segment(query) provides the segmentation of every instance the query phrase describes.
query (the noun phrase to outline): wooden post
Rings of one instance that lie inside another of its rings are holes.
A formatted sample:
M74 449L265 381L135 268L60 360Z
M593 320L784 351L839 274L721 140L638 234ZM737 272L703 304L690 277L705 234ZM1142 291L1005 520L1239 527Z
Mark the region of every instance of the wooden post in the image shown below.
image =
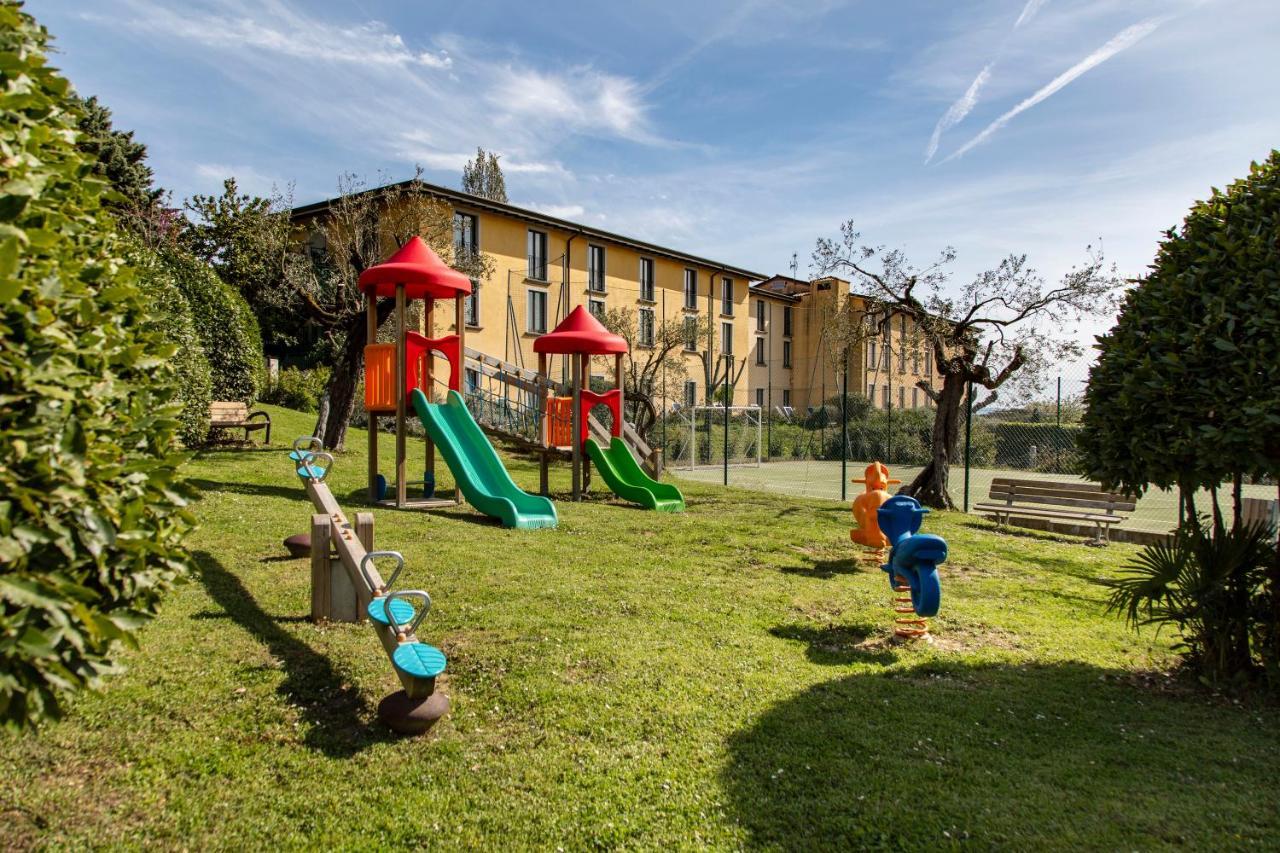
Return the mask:
M582 487L581 444L579 439L581 416L580 410L583 366L583 355L574 355L572 361L572 412L571 416L572 480L572 498L575 502L581 499Z
M371 503L378 499L376 482L378 474L378 442L377 415L369 412L368 435L368 498ZM377 329L377 297L375 288L366 293L367 317L366 333L367 337L367 345L376 343ZM366 365L366 383L368 374Z
M540 461L540 494L546 497L549 493L549 466L550 428L548 407L547 372L547 353L538 353L538 372L539 376L538 405L539 429L540 443L543 449Z
M330 561L331 542L330 537L330 517L325 514L312 514L310 530L311 554L311 621L317 622L329 619L331 611L330 587L332 575Z
M396 414L396 507L403 507L407 498L406 430L406 405L407 401L405 392L407 360L406 341L406 295L403 283L397 283L395 293L395 324L396 346L395 382Z
M457 384L464 394L466 389L465 376L465 296L459 293L455 297L455 331L459 339L458 348L458 355L459 361L455 368L458 373ZM463 501L462 489L455 483L454 497L457 504L461 505Z
M358 512L355 517L355 525L356 537L367 553L374 550L374 515L370 512ZM356 621L367 622L367 608L371 600L370 590L361 585L355 588L358 609Z

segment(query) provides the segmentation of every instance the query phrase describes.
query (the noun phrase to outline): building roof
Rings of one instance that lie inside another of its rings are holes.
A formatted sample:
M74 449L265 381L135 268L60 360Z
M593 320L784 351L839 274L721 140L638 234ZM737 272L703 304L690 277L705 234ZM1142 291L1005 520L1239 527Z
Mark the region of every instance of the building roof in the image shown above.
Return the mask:
M634 249L642 253L697 265L754 281L766 278L763 274L603 230L506 203L500 202L426 182L420 182L427 193L466 208L503 215L591 238L608 241ZM336 199L327 199L291 209L291 220L306 217L326 212ZM363 191L360 195L376 192L387 187L379 187ZM406 187L413 181L404 181L390 186Z
M792 302L799 302L801 294L807 293L812 289L809 282L780 275L775 275L765 280L751 285L749 290L759 295L764 295Z
M471 293L472 285L468 278L445 264L419 236L414 236L385 261L361 271L358 282L360 290L367 294L372 290L379 297L394 296L397 285L403 285L408 299L449 299Z
M627 343L621 336L608 332L598 319L580 304L549 333L542 335L535 340L533 346L535 352L542 354L584 354L593 355L622 354L628 351Z

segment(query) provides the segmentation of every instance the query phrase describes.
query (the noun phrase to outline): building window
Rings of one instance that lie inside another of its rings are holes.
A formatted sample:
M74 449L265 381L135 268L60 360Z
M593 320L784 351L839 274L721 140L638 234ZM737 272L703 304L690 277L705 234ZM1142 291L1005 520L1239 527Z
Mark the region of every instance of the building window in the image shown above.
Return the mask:
M606 306L605 301L601 299L595 299L593 298L588 300L588 306L590 313L594 315L597 319L603 319L605 314Z
M465 392L472 394L478 391L480 382L480 374L478 370L471 368L464 368L464 374Z
M733 312L733 279L726 277L722 278L721 295L721 313L726 316L732 316Z
M792 368L792 355L791 340L783 340L783 368Z
M765 327L766 307L763 299L758 299L755 304L756 312L756 329L761 332L765 331Z
M900 385L898 388L898 405L899 409L905 409L905 387Z
M919 404L919 389L916 387L912 387L912 408L918 408Z
M654 311L650 308L640 308L638 312L638 337L640 345L652 347L654 344Z
M924 353L925 371L926 376L932 376L932 368L933 354L931 349L926 348Z
M456 259L460 261L465 261L478 253L478 218L474 215L455 211L454 222L454 244Z
M689 309L696 310L697 306L697 271L693 269L684 269L684 308Z
M762 366L766 364L765 353L766 338L761 337L756 338L756 345L755 349L756 355L755 361L756 365Z
M868 363L871 367L872 370L877 369L878 365L877 354L878 356L877 345L875 341L870 341L868 345Z
M464 299L464 323L468 326L477 328L480 324L480 308L479 291L480 287L479 283L473 280L471 291Z
M890 389L888 385L883 385L881 389L882 407L887 410L891 407Z
M547 233L530 229L528 233L527 246L527 278L539 281L547 281Z
M732 355L733 351L733 324L726 322L721 324L721 336L720 347L722 355Z
M588 288L594 292L605 292L605 247L594 245L588 245Z
M531 333L541 334L547 332L547 292L543 290L529 289L528 296L527 330Z
M782 389L782 405L786 408L791 408L791 393L790 389Z
M784 306L783 311L783 335L789 337L792 335L792 306Z
M867 399L874 404L876 393L876 386L874 382L868 384L867 395Z
M757 388L755 391L755 405L760 408L763 408L765 404L765 388Z
M886 340L881 352L881 368L886 372L890 371L891 363L891 348L887 339Z
M654 263L652 259L642 257L639 261L640 299L651 302L655 301L654 296Z
M691 408L697 405L697 385L695 381L687 380L684 386L684 402L686 406Z
M698 324L696 318L687 316L684 320L684 350L692 352L697 350L697 344Z
M918 347L913 347L912 360L912 373L918 375L920 372L920 351Z

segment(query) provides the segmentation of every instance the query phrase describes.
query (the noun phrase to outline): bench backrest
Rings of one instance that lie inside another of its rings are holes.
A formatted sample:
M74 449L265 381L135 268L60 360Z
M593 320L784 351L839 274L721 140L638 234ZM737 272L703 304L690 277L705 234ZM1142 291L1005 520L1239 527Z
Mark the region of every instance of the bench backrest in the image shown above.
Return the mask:
M1085 482L1035 480L1012 478L994 478L989 495L991 500L1001 501L1011 505L1031 503L1082 509L1102 509L1110 513L1121 511L1133 511L1136 507L1135 500L1122 494L1104 491L1099 485Z
M1262 523L1267 525L1274 533L1278 532L1280 511L1280 502L1272 499L1243 497L1241 507L1242 521L1246 524L1253 524Z
M220 424L239 424L246 420L249 413L247 404L243 402L229 401L215 401L210 404L210 413L211 425L216 426Z

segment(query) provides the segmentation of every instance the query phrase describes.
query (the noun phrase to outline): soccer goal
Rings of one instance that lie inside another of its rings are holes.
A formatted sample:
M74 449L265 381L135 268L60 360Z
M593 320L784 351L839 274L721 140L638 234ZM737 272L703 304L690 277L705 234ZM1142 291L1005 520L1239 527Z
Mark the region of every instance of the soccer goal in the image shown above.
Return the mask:
M701 405L682 408L679 414L686 439L672 449L675 455L667 461L671 468L694 470L701 466L722 466L726 458L731 466L760 466L763 452L762 411L759 406L732 406Z

